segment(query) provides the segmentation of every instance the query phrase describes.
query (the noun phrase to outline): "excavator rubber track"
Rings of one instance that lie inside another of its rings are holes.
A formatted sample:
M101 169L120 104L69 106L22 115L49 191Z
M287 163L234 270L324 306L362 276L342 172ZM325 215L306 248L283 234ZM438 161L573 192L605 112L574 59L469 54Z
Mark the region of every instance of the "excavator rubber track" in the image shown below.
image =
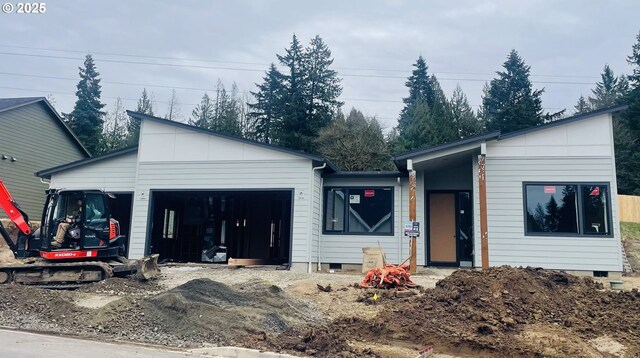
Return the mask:
M0 264L0 284L8 284L15 283L27 285L42 286L67 286L67 287L97 282L114 276L112 267L107 262L93 261L69 262L57 262L53 263L40 259L34 259L32 260L18 260L14 263Z

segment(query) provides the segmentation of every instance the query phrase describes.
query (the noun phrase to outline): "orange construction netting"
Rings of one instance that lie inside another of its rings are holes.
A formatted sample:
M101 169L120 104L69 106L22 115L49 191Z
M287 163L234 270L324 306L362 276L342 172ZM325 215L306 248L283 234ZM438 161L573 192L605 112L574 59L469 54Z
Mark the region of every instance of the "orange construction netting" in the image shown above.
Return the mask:
M360 286L364 288L379 288L384 289L402 287L412 288L417 286L410 278L409 268L408 264L398 266L393 264L388 264L381 268L375 268L368 271L364 279L360 282Z

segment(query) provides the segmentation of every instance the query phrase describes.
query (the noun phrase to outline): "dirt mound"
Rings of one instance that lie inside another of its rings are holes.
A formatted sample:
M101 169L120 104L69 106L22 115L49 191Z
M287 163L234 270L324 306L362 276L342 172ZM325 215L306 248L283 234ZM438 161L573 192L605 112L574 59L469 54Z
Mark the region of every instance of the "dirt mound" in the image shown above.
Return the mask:
M143 281L125 278L114 277L105 280L90 284L88 284L78 289L78 292L104 294L120 296L128 295L145 296L163 291L161 287L156 280Z
M196 279L157 295L141 299L126 298L110 303L99 310L89 321L91 325L101 331L115 335L133 335L135 340L148 341L170 345L187 346L206 342L216 344L236 344L239 337L254 332L282 333L291 327L319 322L326 323L314 310L305 303L290 296L277 287L262 283L236 288L208 279Z
M346 337L325 327L301 329L298 328L290 329L277 336L269 335L265 334L251 335L245 338L243 345L250 348L270 351L295 353L322 358L332 358L336 357L347 358L376 358L380 356L369 349L359 349L351 346L348 342Z
M631 355L640 354L640 291L613 292L601 290L603 286L589 278L580 278L560 272L529 268L521 269L506 267L498 267L482 271L459 270L416 299L390 302L374 320L349 319L339 320L333 323L333 331L339 331L356 339L377 341L388 340L414 344L416 348L432 343L440 352L459 353L470 353L476 355L581 357L590 355L590 349L578 345L591 339L606 335L627 346ZM557 334L551 337L543 333L552 331L549 327L560 331L566 336L559 340ZM539 344L531 344L538 337Z

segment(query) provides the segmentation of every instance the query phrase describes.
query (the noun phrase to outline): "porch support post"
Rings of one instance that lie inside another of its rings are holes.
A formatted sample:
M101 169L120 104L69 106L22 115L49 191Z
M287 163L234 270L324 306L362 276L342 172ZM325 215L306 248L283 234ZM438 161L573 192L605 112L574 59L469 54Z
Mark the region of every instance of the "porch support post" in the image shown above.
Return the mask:
M479 170L478 174L479 186L480 223L481 245L481 250L482 268L486 270L489 266L488 232L487 208L486 185L486 155L484 152L478 156L478 166Z
M407 168L409 172L409 220L413 222L417 220L416 216L416 172L413 168L412 161L407 159ZM416 273L417 269L417 241L416 236L410 236L410 273Z

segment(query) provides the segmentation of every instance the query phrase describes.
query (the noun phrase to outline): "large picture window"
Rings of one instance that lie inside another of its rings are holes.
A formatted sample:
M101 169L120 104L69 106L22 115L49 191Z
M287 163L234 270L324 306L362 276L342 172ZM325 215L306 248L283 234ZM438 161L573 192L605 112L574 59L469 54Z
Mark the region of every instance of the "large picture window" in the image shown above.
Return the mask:
M389 235L393 235L393 187L385 187L365 188L359 187L343 187L339 188L325 188L324 233L352 234Z
M524 187L525 213L525 235L611 235L611 216L608 184L575 183L526 183Z

